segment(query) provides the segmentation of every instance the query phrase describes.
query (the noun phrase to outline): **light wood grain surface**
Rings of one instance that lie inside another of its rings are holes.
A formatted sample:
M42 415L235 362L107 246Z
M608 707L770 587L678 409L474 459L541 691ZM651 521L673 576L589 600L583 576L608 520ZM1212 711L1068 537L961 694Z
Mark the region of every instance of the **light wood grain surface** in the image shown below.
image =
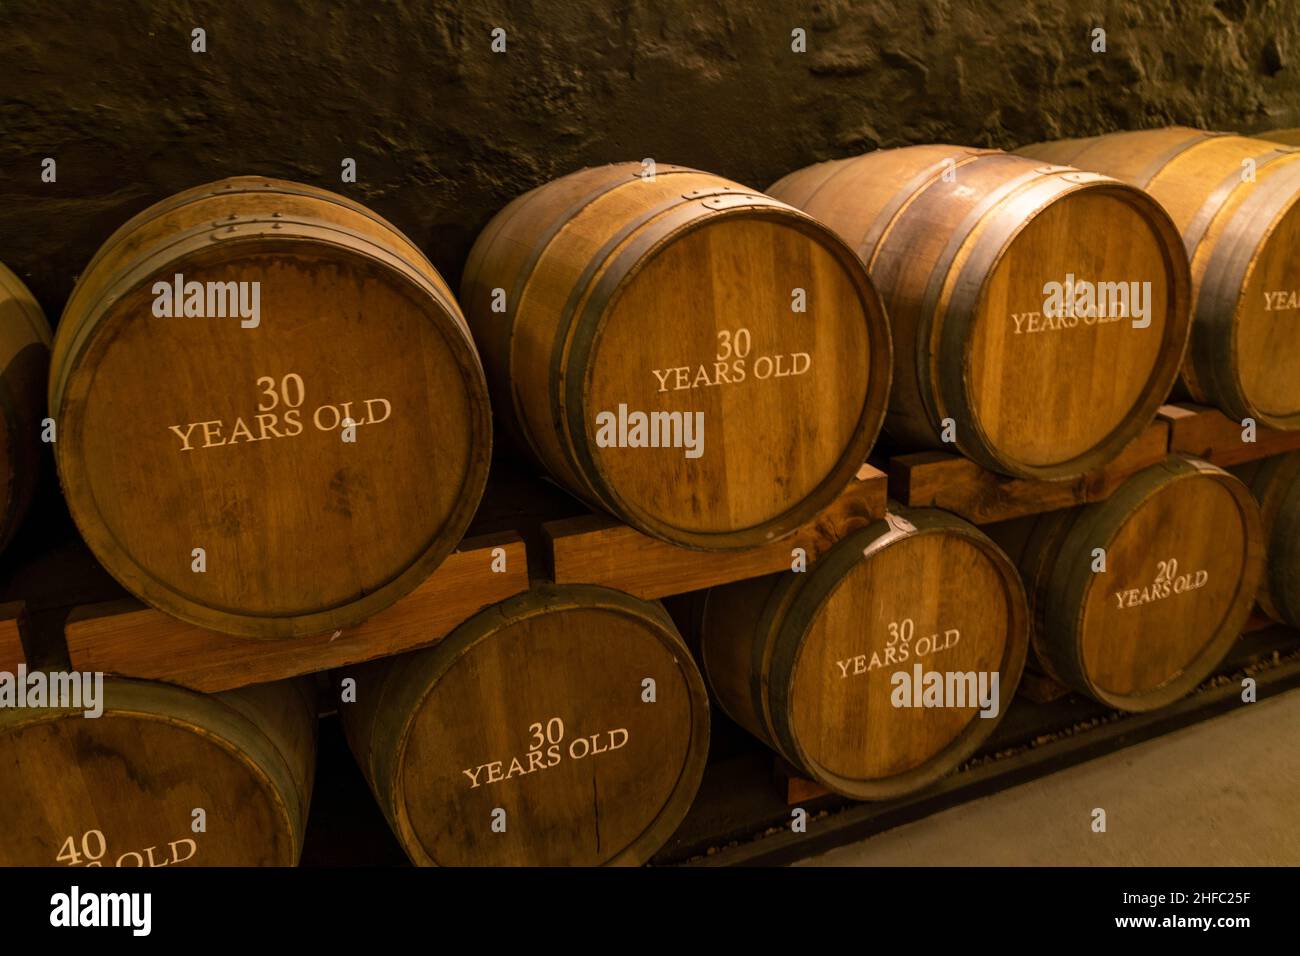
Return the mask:
M771 187L771 192L826 222L860 252L885 303L893 332L895 365L886 432L904 448L953 450L994 471L1021 478L1062 479L1089 472L1115 456L1148 425L1176 377L1189 327L1190 283L1187 263L1173 222L1153 199L1118 180L990 150L937 145L877 151L796 171ZM1048 283L1066 284L1137 283L1151 324L1140 329L1108 304L1105 316L1048 315Z
M198 187L151 207L113 234L83 273L64 311L54 346L49 403L60 430L56 447L60 478L76 524L101 563L134 595L188 623L245 637L296 637L355 624L413 590L458 543L481 495L490 456L490 411L482 369L452 293L421 253L389 224L344 197L288 182L245 177ZM259 325L243 328L239 317L158 316L155 283L173 283L179 273L186 283L259 283ZM357 424L345 442L344 417Z
M494 406L516 440L568 489L646 534L682 546L708 550L742 549L774 540L803 524L832 501L862 463L879 430L889 387L889 331L878 297L854 252L830 231L790 206L712 174L660 164L653 179L643 178L640 163L592 168L555 180L515 200L491 222L472 249L462 286L462 299L492 381ZM698 417L705 442L695 457L683 447L610 445L600 436L599 416L620 411Z

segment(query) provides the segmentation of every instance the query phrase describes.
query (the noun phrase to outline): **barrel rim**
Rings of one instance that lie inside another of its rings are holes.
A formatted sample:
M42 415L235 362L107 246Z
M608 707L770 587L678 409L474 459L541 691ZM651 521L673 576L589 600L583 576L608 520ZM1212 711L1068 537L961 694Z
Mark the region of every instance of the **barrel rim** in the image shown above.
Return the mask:
M421 250L392 223L366 206L342 194L309 184L273 177L250 174L242 174L198 184L164 197L135 213L117 228L99 247L81 273L87 275L124 239L145 224L186 205L237 194L258 194L271 196L285 194L317 199L340 206L371 220L401 237L417 251ZM258 183L263 188L252 188ZM432 268L426 257L425 264Z
M535 617L575 609L599 610L626 616L646 625L672 655L686 692L690 724L682 765L666 798L640 834L601 865L639 865L648 861L678 827L694 800L707 763L710 723L707 691L704 681L676 627L662 606L607 587L586 584L560 585L544 583L512 596L473 615L435 645L413 654L403 662L397 686L385 679L386 706L400 708L403 715L400 731L386 748L392 756L383 763L392 769L385 781L382 798L403 848L416 865L439 866L417 837L412 822L403 759L415 721L437 684L483 640ZM371 738L371 753L379 751Z
M50 384L51 412L63 419L63 434L54 454L69 510L82 536L105 568L131 593L184 622L238 636L269 640L325 633L353 625L394 604L425 580L457 546L473 517L486 484L491 456L491 415L483 369L468 334L454 335L437 316L447 316L447 302L428 293L434 286L413 269L397 267L373 252L381 247L364 237L355 237L365 245L354 245L328 238L332 233L351 237L350 231L323 224L276 220L322 230L322 234L273 236L253 231L212 243L213 226L201 224L149 256L138 259L89 309ZM86 359L115 325L107 320L120 300L139 293L158 273L158 268L174 261L182 245L193 261L237 257L247 246L265 254L284 248L297 252L314 247L319 254L364 261L410 293L413 301L429 301L424 316L441 336L465 386L469 442L465 475L454 505L424 549L380 586L329 608L297 614L253 614L204 604L161 583L120 544L99 516L99 507L87 508L95 500L83 457L67 449L78 445L81 408L95 371L87 368Z
M589 294L575 322L567 352L567 366L582 370L566 379L565 422L569 448L581 471L603 502L612 502L610 509L640 531L670 543L697 550L739 550L779 539L812 519L835 499L862 465L875 442L885 419L892 376L892 341L882 301L860 257L841 237L812 217L780 201L756 192L748 194L766 202L699 214L653 237L651 245L618 271L606 298L597 298L596 290ZM589 360L605 328L607 318L635 277L663 250L692 232L732 218L767 220L792 227L823 246L838 261L858 293L864 319L867 379L863 400L850 439L833 468L807 495L776 516L742 530L702 532L680 529L625 500L598 467L584 411L589 407L594 368Z
M61 321L51 353L52 366L47 397L51 412L57 413L68 376L83 356L89 339L101 332L97 327L110 315L112 307L164 267L187 254L212 248L214 244L228 249L257 244L268 250L279 244L298 244L309 249L313 245L348 253L403 277L436 301L468 341L472 336L455 299L441 288L435 279L442 281L436 270L426 273L395 249L340 224L309 217L252 216L238 221L204 222L172 234L121 264L93 301L80 311L75 321ZM248 231L261 226L280 231L286 226L299 226L299 232ZM476 349L472 355L481 377L484 373Z

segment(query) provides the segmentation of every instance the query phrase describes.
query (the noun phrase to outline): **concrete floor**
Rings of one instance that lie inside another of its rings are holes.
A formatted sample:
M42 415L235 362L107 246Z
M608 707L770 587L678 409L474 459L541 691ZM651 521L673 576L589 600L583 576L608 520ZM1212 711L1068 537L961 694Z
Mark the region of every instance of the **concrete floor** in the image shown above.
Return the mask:
M919 865L1300 865L1300 689L1238 708L1231 713L944 812L805 861L798 865L860 866ZM1106 810L1106 833L1091 830L1093 808Z

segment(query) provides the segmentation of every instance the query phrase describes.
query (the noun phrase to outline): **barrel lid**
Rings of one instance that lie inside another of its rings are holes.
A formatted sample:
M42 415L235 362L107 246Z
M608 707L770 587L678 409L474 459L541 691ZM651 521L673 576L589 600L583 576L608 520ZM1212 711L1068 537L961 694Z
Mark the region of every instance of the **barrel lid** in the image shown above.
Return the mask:
M941 385L959 429L972 428L981 436L986 466L1016 474L1047 479L1075 476L1113 457L1148 424L1177 374L1189 329L1190 281L1185 255L1173 223L1154 200L1132 187L1104 177L1059 167L1044 173L1041 181L1006 198L987 218L982 235L953 263L949 281L950 311L968 320L945 322L939 368Z
M1084 508L1065 537L1045 595L1044 626L1057 634L1056 646L1070 649L1061 674L1107 703L1132 711L1155 709L1187 694L1212 671L1237 637L1253 602L1262 571L1263 542L1258 507L1241 481L1210 464L1174 456L1133 476L1105 501ZM1105 572L1093 572L1099 548L1104 550Z
M88 306L92 311L70 328L50 390L61 426L56 458L73 517L100 562L137 596L185 621L221 631L260 638L328 632L372 615L418 585L454 547L471 517L486 476L490 423L483 372L454 307L404 255L402 248L329 221L272 216L203 223L147 248ZM201 299L204 316L185 312Z
M586 865L643 863L663 844L685 814L701 779L708 740L707 698L697 669L663 609L601 587L537 588L477 615L433 648L412 657L385 693L384 710L403 716L398 737L373 738L370 745L392 753L376 763L382 781L393 783L390 801L402 841L415 862L442 865Z
M0 800L0 822L7 836L0 844L0 864L11 866L66 866L98 862L104 866L217 865L296 865L302 844L301 794L293 794L292 776L282 756L254 722L216 698L158 684L111 679L102 683L102 716L86 718L84 708L0 709L0 763L6 768ZM205 830L195 829L199 809Z
M736 549L774 539L802 523L837 494L864 460L883 419L890 372L889 334L882 307L859 259L840 239L812 219L776 200L737 188L686 194L615 251L582 305L567 354L563 354L564 406L571 442L601 501L641 530L687 546Z
M770 711L776 735L796 760L826 787L857 798L880 799L919 789L951 770L988 736L1015 692L1026 654L1028 619L1024 590L1010 560L973 526L943 512L896 508L887 518L846 539L809 571L808 582L791 605L769 665ZM995 717L982 718L974 695L965 706L915 706L931 673L962 674L973 673L977 691L981 672Z

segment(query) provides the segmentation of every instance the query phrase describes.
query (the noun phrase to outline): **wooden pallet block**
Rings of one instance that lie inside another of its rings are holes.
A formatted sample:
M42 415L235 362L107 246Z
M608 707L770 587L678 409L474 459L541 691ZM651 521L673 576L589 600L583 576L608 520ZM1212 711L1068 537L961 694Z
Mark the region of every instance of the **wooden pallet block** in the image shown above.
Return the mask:
M1017 694L1035 703L1049 703L1063 698L1071 693L1070 689L1049 676L1037 671L1026 669L1023 674L1017 690Z
M1242 630L1243 635L1249 634L1279 626L1278 622L1273 621L1264 614L1256 607L1251 613Z
M832 795L832 792L805 776L782 757L776 756L773 761L772 780L778 793L788 806L793 807Z
M21 638L19 623L25 608L24 602L20 601L0 603L0 672L15 672L18 665L25 662L25 654Z
M1169 422L1156 419L1114 459L1093 472L1063 482L1008 477L988 470L964 457L934 450L897 456L889 460L889 496L911 507L937 507L956 514L975 524L990 524L1024 516L1062 509L1105 499L1129 476L1164 459L1169 451Z
M814 519L783 538L766 545L737 552L699 552L675 546L646 535L608 516L593 514L549 522L542 526L550 551L551 568L556 583L581 583L605 585L649 600L790 569L792 548L805 548L809 562L847 534L885 516L887 480L883 472L865 463L840 496Z
M436 642L477 611L530 587L524 543L513 531L465 540L424 583L392 606L357 625L329 634L273 640L237 637L195 627L131 600L84 606L72 611L65 629L69 655L75 669L169 682L203 692L215 692L317 672L399 653ZM492 561L504 552L505 571L492 571Z
M1243 426L1216 409L1197 405L1180 403L1161 407L1158 415L1170 425L1170 451L1205 460L1222 468L1300 450L1300 431L1283 431L1257 426L1254 443L1242 441Z

